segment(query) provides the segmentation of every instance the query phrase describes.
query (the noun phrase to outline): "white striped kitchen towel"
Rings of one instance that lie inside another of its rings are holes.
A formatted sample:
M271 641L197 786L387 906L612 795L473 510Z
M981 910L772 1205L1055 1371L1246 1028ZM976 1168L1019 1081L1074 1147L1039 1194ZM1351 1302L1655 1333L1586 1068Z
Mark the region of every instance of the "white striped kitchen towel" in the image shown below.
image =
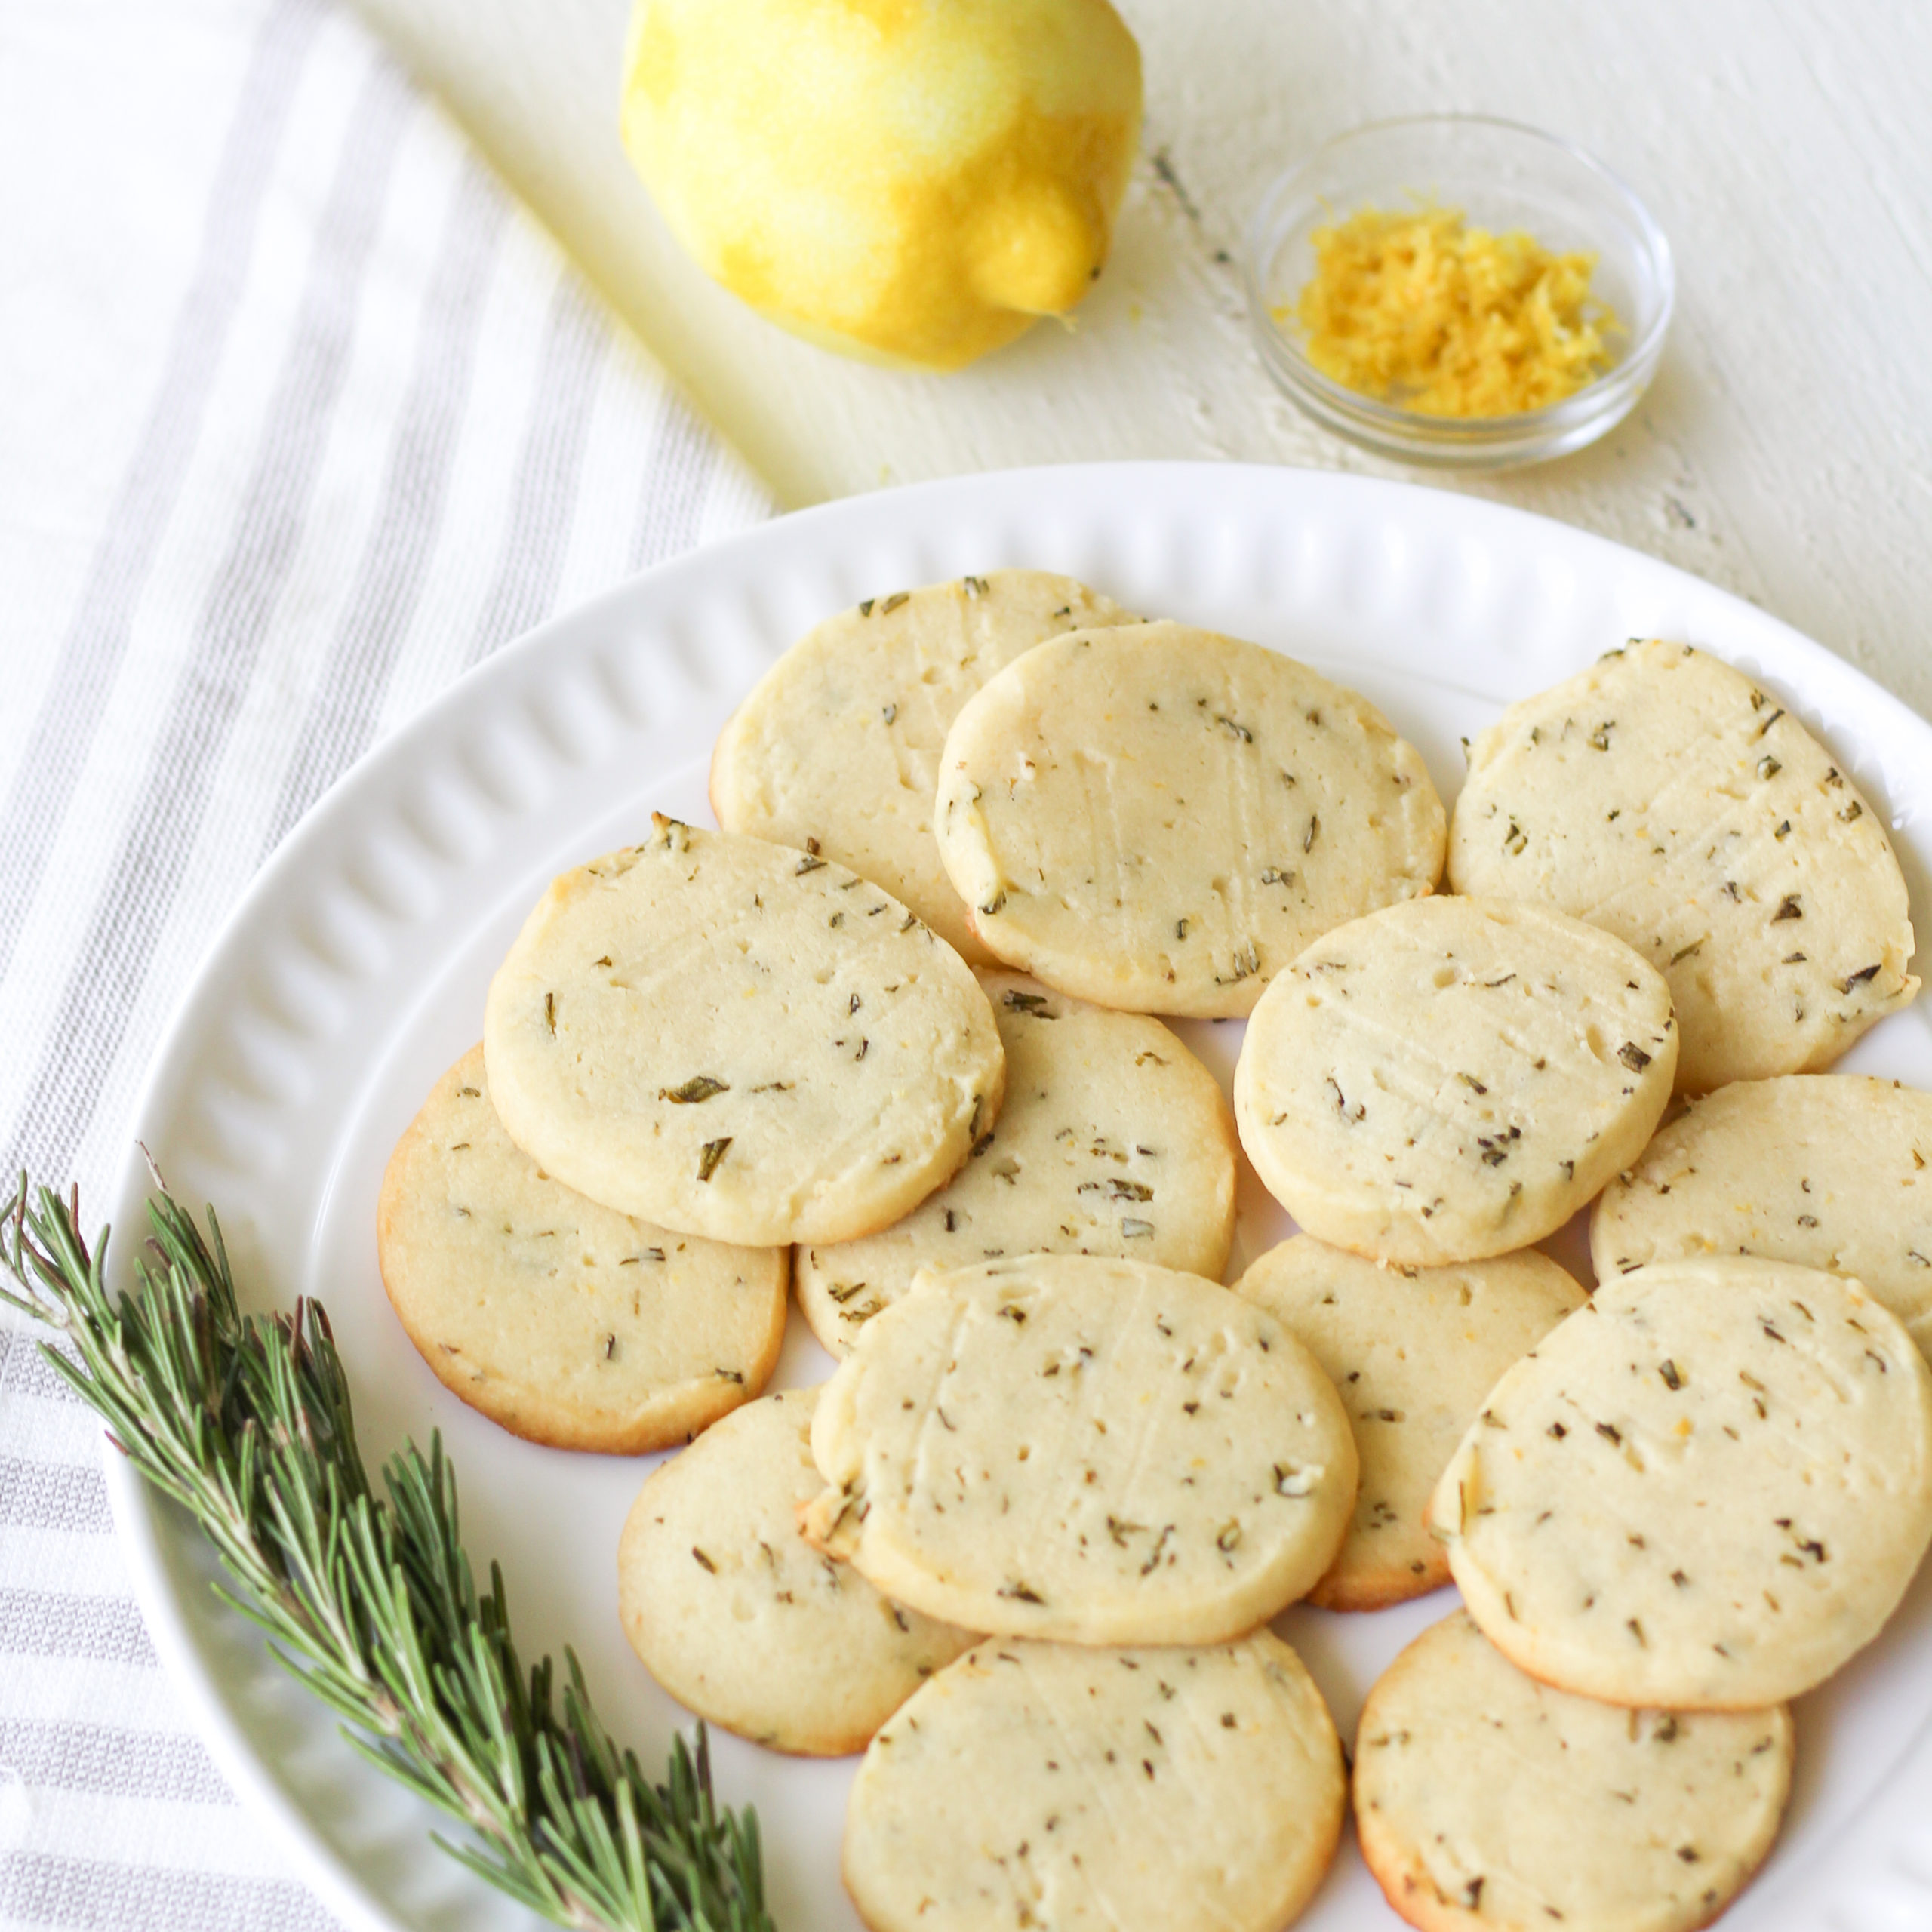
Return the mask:
M435 105L416 91L354 18L326 0L26 0L0 17L0 1167L75 1181L100 1211L149 1044L205 941L266 854L344 765L468 666L536 622L652 561L770 514L766 493L701 422ZM0 1926L164 1932L282 1932L331 1923L238 1814L161 1675L117 1563L91 1424L11 1318L0 1322Z

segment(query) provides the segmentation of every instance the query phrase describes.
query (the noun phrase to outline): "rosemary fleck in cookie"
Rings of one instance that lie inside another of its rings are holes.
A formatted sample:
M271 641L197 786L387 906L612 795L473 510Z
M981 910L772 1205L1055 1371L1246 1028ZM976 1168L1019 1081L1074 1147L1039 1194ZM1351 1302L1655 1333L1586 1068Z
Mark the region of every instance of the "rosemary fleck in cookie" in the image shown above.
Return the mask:
M1923 1351L1932 1346L1932 1094L1875 1078L1835 1075L1795 1075L1730 1085L1706 1097L1660 1131L1630 1168L1610 1184L1598 1201L1591 1225L1592 1263L1601 1278L1657 1262L1708 1254L1749 1254L1851 1275L1903 1322Z
M1503 1654L1537 1679L1609 1703L1681 1709L1745 1709L1792 1698L1826 1679L1877 1634L1901 1598L1932 1537L1932 1372L1898 1321L1854 1282L1820 1271L1752 1258L1663 1262L1611 1281L1499 1381L1437 1486L1430 1513L1470 1614Z
M626 1637L652 1676L691 1711L738 1734L787 1752L831 1756L857 1751L924 1681L971 1645L973 1636L890 1603L851 1567L823 1555L801 1538L795 1512L822 1487L809 1448L818 1390L786 1390L746 1405L658 1469L644 1484L627 1520L618 1551L619 1607Z
M1361 1460L1359 1486L1350 1531L1333 1566L1309 1593L1312 1602L1334 1610L1374 1610L1434 1590L1450 1580L1447 1553L1425 1526L1425 1511L1438 1479L1497 1379L1586 1297L1565 1270L1535 1250L1454 1266L1424 1269L1388 1268L1300 1235L1260 1256L1235 1285L1235 1291L1273 1314L1310 1350L1336 1386L1353 1426Z
M848 1803L842 1865L848 1890L871 1932L985 1932L986 1927L1185 1927L1211 1921L1218 1932L1278 1932L1312 1897L1332 1860L1342 1821L1346 1781L1338 1740L1321 1696L1294 1652L1266 1631L1224 1646L1115 1651L991 1639L937 1675L878 1733L863 1761Z
M786 1253L781 1249L737 1247L676 1234L595 1204L549 1176L509 1140L493 1109L480 1046L443 1075L390 1157L378 1205L378 1256L384 1285L400 1321L424 1360L454 1394L515 1434L554 1446L632 1455L682 1441L758 1392L772 1371L786 1324Z
M963 707L946 741L934 818L941 858L982 941L1000 958L1070 995L1131 1011L1200 1016L1245 1016L1270 978L1321 932L1380 906L1431 891L1441 868L1445 816L1420 757L1365 700L1275 651L1172 622L1053 638L1014 661Z
M829 1487L804 1514L806 1535L830 1553L844 1557L894 1599L963 1627L1097 1644L1217 1642L1251 1629L1303 1594L1329 1566L1346 1531L1356 1489L1357 1452L1340 1401L1312 1356L1274 1318L1229 1291L1200 1278L1135 1262L1044 1254L929 1277L872 1321L825 1390L814 1426L813 1455Z
M722 828L821 853L885 888L974 964L994 963L968 926L966 909L944 874L931 834L932 811L940 749L961 706L989 678L1024 651L1060 632L1134 623L1129 614L1072 579L1039 571L1005 570L871 598L817 625L773 665L725 728L714 751L709 797Z
M648 839L563 874L540 900L491 984L484 1028L491 1094L510 1137L550 1173L595 1201L685 1232L756 1246L848 1239L890 1224L946 1180L998 1118L1004 1060L991 1007L959 957L895 900L840 865L755 839L706 832L657 815Z
M1432 1627L1405 1649L1371 1690L1359 1723L1354 1758L1354 1807L1364 1858L1397 1913L1426 1932L1690 1932L1715 1919L1746 1884L1774 1844L1791 1784L1794 1739L1787 1708L1697 1713L1620 1709L1548 1687L1521 1674L1487 1641L1467 1617L1458 1614Z
M1827 1066L1881 1017L1909 1002L1919 983L1907 971L1914 947L1904 883L1883 823L1832 757L1771 694L1718 660L1684 644L1637 640L1575 677L1511 707L1475 740L1451 832L1448 872L1455 891L1545 904L1602 925L1667 976L1684 1041L1676 1078L1687 1091Z
M835 1355L845 1355L865 1322L904 1294L921 1266L944 1269L1010 1255L1053 1251L1126 1256L1218 1279L1226 1263L1234 1222L1235 1142L1232 1115L1217 1079L1157 1019L1100 1009L1046 990L1022 975L983 974L1006 1056L1008 1088L1000 1117L951 1182L890 1228L851 1242L801 1246L793 1257L798 1299L817 1336Z
M1275 980L1254 1013L1236 1069L1234 1102L1242 1144L1263 1183L1306 1230L1334 1244L1393 1263L1432 1266L1526 1247L1559 1227L1642 1149L1670 1098L1678 1044L1666 982L1619 940L1584 923L1525 905L1434 897L1389 907L1325 935Z

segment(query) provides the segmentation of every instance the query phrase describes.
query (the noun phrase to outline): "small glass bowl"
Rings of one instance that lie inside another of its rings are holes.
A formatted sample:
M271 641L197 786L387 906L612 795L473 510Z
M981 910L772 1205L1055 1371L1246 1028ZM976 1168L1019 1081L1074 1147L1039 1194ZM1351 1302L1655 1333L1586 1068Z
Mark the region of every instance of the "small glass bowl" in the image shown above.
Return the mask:
M1374 123L1332 141L1275 182L1250 226L1246 269L1251 318L1265 364L1290 397L1317 421L1355 444L1416 465L1501 469L1574 452L1602 435L1629 411L1652 380L1672 312L1675 281L1669 244L1634 192L1598 162L1565 142L1517 124L1478 116L1437 115ZM1608 305L1622 327L1607 336L1613 366L1570 396L1533 411L1499 417L1455 419L1424 414L1352 391L1321 373L1307 359L1294 321L1278 319L1316 272L1312 232L1367 206L1398 211L1423 202L1463 210L1470 225L1499 232L1521 228L1553 253L1586 249L1597 256L1591 294Z

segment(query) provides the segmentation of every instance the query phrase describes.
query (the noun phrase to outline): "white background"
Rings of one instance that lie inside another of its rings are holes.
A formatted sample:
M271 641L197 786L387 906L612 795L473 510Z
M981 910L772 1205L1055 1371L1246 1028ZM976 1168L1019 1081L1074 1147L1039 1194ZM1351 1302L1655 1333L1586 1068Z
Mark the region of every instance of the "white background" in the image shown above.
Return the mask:
M617 75L628 0L360 0L637 327L648 344L790 508L891 483L1022 463L1119 457L1232 457L1394 473L1307 424L1274 389L1251 349L1235 267L1248 216L1272 175L1327 137L1370 118L1446 109L1500 114L1568 136L1626 177L1651 206L1677 251L1678 316L1657 383L1638 416L1595 450L1527 474L1458 486L1568 520L1680 565L1762 604L1932 712L1924 552L1932 512L1932 5L1898 0L1117 0L1142 45L1148 102L1143 149L1109 271L1069 334L1051 324L966 374L928 378L851 365L789 340L711 285L681 255L628 169L616 137ZM1155 171L1164 153L1187 203Z

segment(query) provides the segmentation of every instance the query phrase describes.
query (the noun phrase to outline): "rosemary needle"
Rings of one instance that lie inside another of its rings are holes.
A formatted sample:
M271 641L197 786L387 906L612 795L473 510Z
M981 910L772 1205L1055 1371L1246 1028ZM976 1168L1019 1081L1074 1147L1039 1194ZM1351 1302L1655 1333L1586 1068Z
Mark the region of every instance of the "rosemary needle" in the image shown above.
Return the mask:
M663 1783L654 1783L597 1718L574 1654L560 1684L548 1657L525 1671L514 1645L500 1570L479 1595L459 1534L456 1478L435 1435L426 1459L412 1443L386 1462L377 1494L357 1448L348 1383L321 1305L304 1299L291 1314L242 1316L214 1211L205 1239L191 1215L163 1190L149 1201L151 1235L131 1292L110 1293L105 1282L106 1230L90 1252L80 1233L78 1198L29 1189L25 1175L5 1213L5 1260L20 1292L0 1287L0 1299L59 1332L73 1352L42 1345L52 1367L98 1414L140 1475L192 1514L216 1546L228 1575L217 1593L266 1631L273 1654L343 1720L346 1736L369 1761L467 1827L468 1838L435 1841L472 1871L556 1924L589 1932L769 1932L755 1817L715 1803L705 1734L675 1740Z

